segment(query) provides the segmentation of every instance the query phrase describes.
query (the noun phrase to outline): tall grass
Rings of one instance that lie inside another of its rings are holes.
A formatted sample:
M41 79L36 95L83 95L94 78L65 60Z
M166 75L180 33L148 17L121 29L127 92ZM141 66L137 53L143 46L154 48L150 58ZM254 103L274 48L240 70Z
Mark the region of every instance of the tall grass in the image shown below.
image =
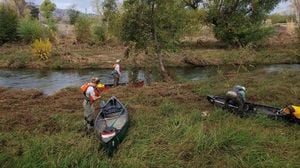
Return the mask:
M125 88L119 88L103 95L105 99L111 95L116 95L125 102L129 102L130 122L129 131L125 139L120 145L113 158L108 158L102 150L98 140L93 136L86 136L82 130L83 126L81 108L73 112L64 112L60 109L49 116L47 122L36 125L34 131L22 131L21 127L10 130L2 129L0 133L0 167L123 167L130 168L159 167L299 167L299 160L300 138L299 126L273 120L263 116L259 116L247 118L241 118L235 115L212 107L205 99L206 94L221 94L227 90L224 83L231 85L235 83L241 83L247 86L249 100L260 102L282 104L294 100L286 90L277 88L294 86L297 92L299 76L291 73L270 74L267 78L260 74L239 74L238 78L230 79L219 77L213 77L208 81L203 81L193 85L194 90L186 89L186 86L178 86L156 85L139 89ZM43 130L45 125L60 129L51 132ZM67 95L77 94L76 90L68 90ZM8 118L0 118L0 124L5 124ZM264 89L257 89L261 84L265 84ZM276 100L270 99L280 93ZM201 114L205 111L209 112L207 116ZM40 111L34 110L34 114L38 115ZM256 83L251 81L254 76ZM187 99L180 99L182 95Z

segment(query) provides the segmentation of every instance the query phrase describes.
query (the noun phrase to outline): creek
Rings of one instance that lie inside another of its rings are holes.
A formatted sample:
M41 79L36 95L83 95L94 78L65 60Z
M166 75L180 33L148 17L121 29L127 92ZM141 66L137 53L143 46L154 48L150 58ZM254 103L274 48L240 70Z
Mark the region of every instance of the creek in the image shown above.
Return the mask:
M26 69L16 70L0 69L0 87L18 88L25 89L36 89L40 90L45 94L49 95L53 94L61 89L68 87L74 86L78 87L88 80L93 76L99 77L102 83L113 83L113 78L111 74L111 70L107 69L74 70L38 70ZM190 81L209 80L210 77L216 75L221 72L226 73L230 73L239 71L241 73L249 72L254 73L263 71L266 75L273 73L277 73L285 71L300 71L300 64L278 64L274 65L245 66L218 66L196 67L187 67L167 68L173 78L181 82ZM148 70L146 71L141 69L136 71L137 79L144 80L146 84L150 82L157 82L161 81L161 79L158 71L152 70ZM122 83L128 82L130 74L133 73L126 70L121 73L122 75L120 81Z

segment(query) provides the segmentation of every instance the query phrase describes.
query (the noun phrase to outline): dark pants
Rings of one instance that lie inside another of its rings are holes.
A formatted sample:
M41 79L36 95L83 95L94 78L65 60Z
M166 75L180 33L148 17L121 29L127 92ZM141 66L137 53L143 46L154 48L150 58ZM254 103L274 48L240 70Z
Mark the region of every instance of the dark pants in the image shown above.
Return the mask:
M120 75L118 74L114 74L114 87L115 87L119 85L119 81Z

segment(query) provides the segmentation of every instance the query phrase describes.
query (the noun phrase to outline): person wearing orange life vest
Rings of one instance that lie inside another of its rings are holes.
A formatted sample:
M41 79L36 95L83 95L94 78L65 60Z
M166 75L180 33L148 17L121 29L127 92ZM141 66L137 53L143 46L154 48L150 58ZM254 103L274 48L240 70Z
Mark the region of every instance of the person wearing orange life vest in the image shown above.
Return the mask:
M292 118L296 119L300 121L300 106L290 105L289 105L282 110L284 114L285 114L292 117Z
M95 101L101 98L99 87L104 86L98 83L100 82L99 78L93 77L90 83L85 83L81 88L82 91L84 95L83 107L84 109L84 118L86 122L87 128L88 132L89 131L93 128L94 124L94 111L95 113L94 105L93 105Z
M114 63L113 68L114 68L111 74L113 75L114 81L114 87L118 86L119 84L120 77L121 75L120 64L119 64L121 60L119 59L117 59L115 65Z

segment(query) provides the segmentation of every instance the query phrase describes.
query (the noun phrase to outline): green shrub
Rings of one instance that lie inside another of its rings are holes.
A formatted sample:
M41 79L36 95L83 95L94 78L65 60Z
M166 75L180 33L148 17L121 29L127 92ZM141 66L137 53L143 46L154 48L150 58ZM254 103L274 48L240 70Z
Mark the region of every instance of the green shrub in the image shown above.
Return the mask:
M75 24L75 32L77 41L83 43L87 43L91 42L92 38L91 26L92 22L91 21L88 17L84 16L79 16Z
M69 18L70 20L69 21L71 25L73 25L77 22L76 21L80 14L80 12L74 9L70 9L68 12Z
M216 38L230 45L243 47L249 44L257 43L259 41L264 39L272 33L272 29L263 25L263 21L267 18L268 15L281 0L274 0L266 3L259 1L254 2L251 0L237 1L237 2L230 0L225 0L221 3L215 3L210 6L208 12L207 22L213 24L213 30L215 34ZM253 7L256 10L252 10Z
M106 34L106 38L110 40L119 40L121 39L122 23L123 15L119 12L116 13L112 16L110 21L108 25L107 24L106 32L107 30Z
M0 6L0 45L6 42L12 41L16 39L17 35L17 30L16 28L18 24L17 16L15 12L12 10L6 7L2 6L1 8Z
M48 29L49 29L54 32L58 31L57 30L56 21L53 19L49 19L47 22Z
M34 41L36 39L42 38L43 36L43 29L44 29L40 23L37 20L33 19L25 19L21 20L17 30L18 30L18 33L22 40L29 43Z
M99 25L94 25L92 28L93 37L93 41L97 44L101 44L99 45L103 44L106 38L105 34L105 30L103 26Z

